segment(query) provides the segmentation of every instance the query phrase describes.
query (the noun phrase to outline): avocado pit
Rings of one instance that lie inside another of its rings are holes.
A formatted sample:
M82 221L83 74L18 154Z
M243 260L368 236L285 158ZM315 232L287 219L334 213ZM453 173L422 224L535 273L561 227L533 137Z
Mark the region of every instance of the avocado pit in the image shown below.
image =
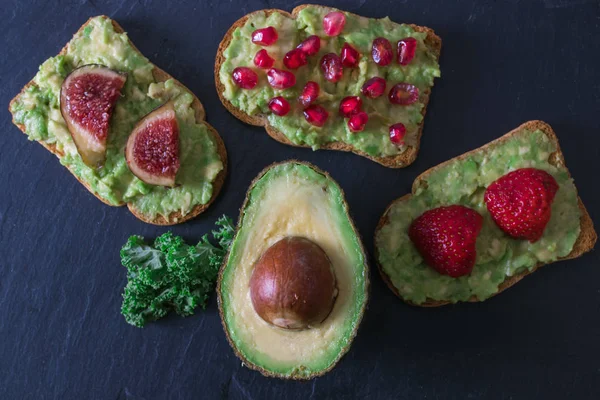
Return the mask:
M271 246L263 253L256 263L250 281L250 293L253 306L257 314L265 321L270 324L281 328L298 330L307 329L325 320L331 312L337 296L336 279L332 264L329 258L322 248L310 240L302 237L291 236L282 239Z

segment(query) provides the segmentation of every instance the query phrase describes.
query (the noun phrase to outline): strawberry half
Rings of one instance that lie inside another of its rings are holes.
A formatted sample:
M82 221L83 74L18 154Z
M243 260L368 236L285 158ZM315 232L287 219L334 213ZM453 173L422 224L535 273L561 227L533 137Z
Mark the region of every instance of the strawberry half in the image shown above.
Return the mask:
M428 210L413 221L409 229L409 237L427 264L442 274L448 275L452 277L459 277L470 273L475 265L476 255L476 239L482 227L483 219L481 215L473 209L459 205L452 205Z
M551 206L559 186L553 176L542 170L531 168L522 168L509 173L494 181L486 190L484 198L487 208L494 221L500 229L510 236L517 239L526 239L533 243L540 239L551 216Z

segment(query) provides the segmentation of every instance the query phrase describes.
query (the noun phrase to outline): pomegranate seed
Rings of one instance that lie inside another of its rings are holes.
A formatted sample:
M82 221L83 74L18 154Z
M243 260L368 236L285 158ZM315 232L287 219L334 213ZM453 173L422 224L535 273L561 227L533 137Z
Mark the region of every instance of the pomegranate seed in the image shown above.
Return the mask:
M304 110L304 116L307 122L314 126L321 127L325 124L329 114L324 108L318 105L311 105Z
M293 49L287 53L284 57L283 62L285 66L289 69L296 69L302 66L307 64L306 53L299 49Z
M290 105L288 101L284 98L280 96L271 99L268 104L269 109L275 114L279 116L284 116L289 113L290 109Z
M236 67L232 73L232 77L237 86L244 89L251 89L255 87L258 81L258 77L256 73L251 69L247 67Z
M348 121L348 125L351 131L354 132L358 132L363 131L368 121L368 114L362 111L361 111L357 113L353 115L352 115Z
M397 62L401 65L406 65L410 63L414 57L417 45L416 39L411 37L407 37L398 41L397 48Z
M298 101L305 107L309 106L318 96L320 91L319 85L315 82L309 80L305 86L302 91L301 95L299 96Z
M385 79L378 77L373 77L365 82L362 88L362 92L366 97L371 98L377 98L381 96L385 91L386 83Z
M342 31L344 27L346 20L345 15L341 12L336 11L328 13L324 18L323 21L323 28L325 32L328 36L338 36Z
M321 69L323 73L326 80L334 83L339 81L342 77L343 72L343 68L342 63L340 59L336 54L332 53L328 53L323 56L321 60Z
M277 89L285 89L294 86L296 82L296 79L294 74L288 71L272 68L267 72L268 80L269 84L273 87Z
M403 123L397 123L389 127L389 133L390 141L395 144L400 145L404 143L404 137L406 133L406 129Z
M265 49L260 49L256 54L254 58L254 63L257 67L265 69L268 69L272 67L274 63L274 58L270 57L268 53Z
M398 83L392 87L389 93L389 101L394 104L405 105L409 105L417 101L419 97L419 91L417 87L413 85L406 83Z
M297 48L304 52L307 56L310 56L315 54L320 50L321 42L320 38L315 35L311 35L313 36L310 36L297 46Z
M360 97L356 96L349 96L342 99L340 103L339 110L340 115L347 118L350 117L360 111L362 107L362 101Z
M340 57L342 62L343 66L348 67L356 67L358 64L360 56L359 52L351 46L345 43L342 48Z
M372 57L375 63L381 66L385 66L389 64L392 60L393 56L393 51L391 43L387 39L380 37L374 39L372 46Z
M278 39L278 34L274 27L270 26L269 27L255 30L252 34L252 42L258 45L265 46L269 46L275 43Z

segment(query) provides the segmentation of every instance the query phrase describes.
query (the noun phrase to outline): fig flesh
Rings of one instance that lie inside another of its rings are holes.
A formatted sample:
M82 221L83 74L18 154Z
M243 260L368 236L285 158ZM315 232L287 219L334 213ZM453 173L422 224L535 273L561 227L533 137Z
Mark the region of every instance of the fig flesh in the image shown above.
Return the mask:
M121 91L126 81L126 74L115 71L101 65L84 65L72 71L62 83L60 97L60 106L61 112L78 151L84 163L89 166L95 168L101 166L105 160L107 139L110 120L117 101L121 95Z
M168 102L145 116L137 123L128 139L125 152L126 160L129 168L133 174L146 183L154 185L174 187L176 175L180 167L179 150L179 128L173 103Z

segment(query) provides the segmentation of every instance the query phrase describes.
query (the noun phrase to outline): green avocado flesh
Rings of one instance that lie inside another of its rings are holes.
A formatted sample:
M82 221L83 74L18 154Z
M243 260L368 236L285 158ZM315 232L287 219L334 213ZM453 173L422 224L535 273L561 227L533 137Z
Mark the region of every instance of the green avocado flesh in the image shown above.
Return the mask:
M207 126L196 122L194 110L191 106L194 95L171 79L158 84L153 76L153 65L130 45L126 34L115 33L111 20L105 17L96 17L69 42L66 53L49 59L41 65L32 85L19 95L11 108L15 123L24 125L29 139L56 146L61 162L103 200L113 205L132 203L136 210L149 217L160 215L167 216L173 212L188 213L198 204L206 204L212 197L214 179L223 168L215 142ZM95 169L84 164L77 151L60 111L60 91L62 82L73 69L86 64L100 64L127 74L127 80L113 113L108 134L106 161L102 168ZM131 173L125 160L124 151L128 137L136 123L145 115L170 99L173 99L180 132L180 168L176 178L177 188L166 188L145 184Z
M423 119L422 114L424 95L433 85L434 77L440 77L440 72L436 55L424 45L425 33L416 32L410 25L392 23L388 18L378 19L369 19L346 13L346 26L338 37L329 37L324 33L322 25L323 17L334 9L318 6L308 6L300 11L295 20L275 11L267 17L263 12L253 13L243 26L234 30L231 42L224 52L225 59L219 72L219 77L225 88L223 96L237 108L250 115L265 114L270 124L281 132L293 143L317 149L330 142L343 142L371 156L392 156L404 152L408 145L415 145L419 125ZM308 64L292 71L296 77L296 86L284 90L274 89L268 84L266 71L254 66L253 59L258 50L265 48L275 61L275 68L284 68L282 62L285 53L293 49L311 34L321 37L321 49L317 54L308 57ZM376 76L384 78L387 83L386 90L382 96L376 99L369 99L363 96L363 110L369 115L369 120L363 132L354 133L349 130L346 120L338 114L340 100L347 96L358 96L365 81ZM372 41L379 36L390 40L396 56L396 42L407 37L414 37L418 41L415 57L407 66L401 66L394 60L387 66L378 66L371 58ZM337 84L326 81L320 68L320 60L327 52L339 55L344 43L348 43L361 53L359 65L354 68L344 68L342 79ZM302 109L297 99L307 81L316 81L320 87L320 94L315 103L323 106L329 113L329 118L322 128L316 127L305 121ZM398 82L406 82L419 87L420 100L408 106L394 105L389 102L387 94L391 87ZM252 67L259 77L258 85L252 89L242 89L236 86L231 76L233 69L242 66ZM273 26L280 36L274 45L262 47L252 43L251 37L253 30ZM283 96L290 102L291 112L285 116L277 116L269 111L268 101L275 96ZM401 122L408 128L404 145L398 146L389 141L389 126Z
M348 349L360 322L367 299L368 275L365 255L359 238L353 227L341 189L331 178L306 165L295 162L288 162L270 167L254 184L249 190L246 204L241 213L237 234L232 244L228 258L222 269L218 291L224 325L229 338L237 353L247 365L278 377L308 378L324 372L333 366ZM275 327L262 320L254 310L250 297L249 281L256 261L272 244L287 236L300 236L310 239L324 250L332 263L336 278L338 294L332 311L322 323L305 330L289 330Z
M498 287L506 278L534 268L539 263L550 263L570 253L580 233L580 213L576 189L564 165L553 166L548 161L549 156L558 149L541 130L532 132L521 131L503 143L496 145L491 149L469 155L466 159L454 161L430 174L409 199L394 202L387 213L387 222L376 234L376 245L379 263L403 299L419 304L429 299L455 302L468 300L472 295L483 301L498 292ZM551 174L557 181L559 188L551 208L551 218L541 239L535 243L510 238L499 229L489 215L483 198L486 187L510 171L527 167L538 168ZM460 204L473 208L483 216L484 222L476 244L477 254L476 263L471 274L457 278L442 275L425 264L408 236L408 229L414 219L429 209L452 204Z

